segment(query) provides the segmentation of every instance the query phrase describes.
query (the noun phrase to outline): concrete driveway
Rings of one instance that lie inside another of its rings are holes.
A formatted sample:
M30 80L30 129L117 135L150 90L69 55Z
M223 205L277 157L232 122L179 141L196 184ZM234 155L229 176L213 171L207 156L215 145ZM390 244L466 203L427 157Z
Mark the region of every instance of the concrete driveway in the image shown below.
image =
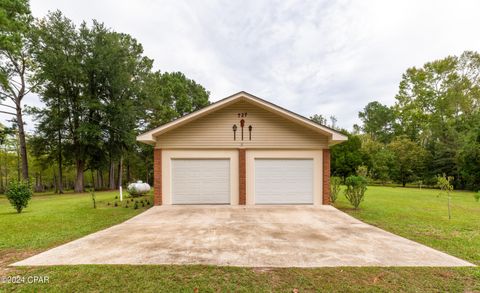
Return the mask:
M470 266L470 263L390 233L359 221L330 206L158 206L151 209L123 223L55 248L14 264L18 266L92 264L205 264L231 266L266 267L312 267L335 266Z

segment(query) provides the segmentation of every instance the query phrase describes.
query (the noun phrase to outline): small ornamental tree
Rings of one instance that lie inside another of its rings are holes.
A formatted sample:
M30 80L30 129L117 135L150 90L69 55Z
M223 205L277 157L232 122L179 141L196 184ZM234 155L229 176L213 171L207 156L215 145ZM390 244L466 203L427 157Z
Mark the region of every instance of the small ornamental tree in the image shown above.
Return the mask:
M30 185L27 181L11 181L7 187L6 193L5 193L12 206L16 209L17 213L21 213L23 209L27 207L28 203L32 196L32 191Z
M364 198L365 192L367 189L367 179L361 176L350 176L346 178L345 183L346 187L345 194L346 197L349 201L354 207L356 209L357 209Z
M337 200L339 192L340 192L341 179L340 177L333 176L330 180L330 199L331 203L335 203L336 199Z
M445 174L442 176L438 175L437 178L437 185L440 189L440 194L443 194L447 195L448 203L448 214L449 220L451 219L451 215L450 202L451 199L450 192L453 191L453 184L452 186L451 182L453 179L452 175L447 177Z

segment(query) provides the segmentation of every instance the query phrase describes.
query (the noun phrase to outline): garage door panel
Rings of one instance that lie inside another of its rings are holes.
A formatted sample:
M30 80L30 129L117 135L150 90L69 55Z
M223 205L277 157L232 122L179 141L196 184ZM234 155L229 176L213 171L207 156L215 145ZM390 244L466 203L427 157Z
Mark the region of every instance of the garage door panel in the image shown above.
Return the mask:
M230 204L230 159L172 159L172 204Z
M256 204L313 204L313 159L255 159L255 200Z

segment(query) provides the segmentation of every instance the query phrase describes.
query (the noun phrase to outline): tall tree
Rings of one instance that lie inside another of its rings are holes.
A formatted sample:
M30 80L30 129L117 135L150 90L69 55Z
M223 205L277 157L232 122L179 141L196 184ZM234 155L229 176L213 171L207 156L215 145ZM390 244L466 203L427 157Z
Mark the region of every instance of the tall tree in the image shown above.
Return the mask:
M362 145L361 150L363 159L363 163L367 166L368 170L368 174L372 179L379 180L383 183L386 183L390 178L390 171L391 171L394 158L394 154L390 150L385 144L373 139L368 135L362 135Z
M393 159L390 173L391 173L390 177L396 181L401 183L404 188L408 182L409 183L421 177L418 175L423 173L426 151L420 146L405 136L401 136L394 139L388 146L388 148L393 155Z
M97 121L93 119L95 112L95 105L98 101L93 101L85 92L86 79L84 57L88 54L87 47L80 37L78 31L72 22L58 11L49 14L46 18L39 21L35 45L34 56L39 65L34 78L41 83L40 93L42 102L46 105L43 117L45 123L51 124L53 129L57 126L56 132L58 136L59 147L63 148L66 154L69 154L75 163L76 173L74 188L76 192L82 192L84 188L84 173L88 157L98 146L101 136L101 127ZM59 109L53 112L52 109Z
M377 140L383 143L388 143L392 138L394 133L394 129L395 117L393 109L376 101L369 103L358 115L362 122L362 129L364 133L368 134L375 140Z
M142 129L149 129L157 127L194 111L201 109L209 104L209 92L202 86L193 80L186 77L183 73L179 72L168 73L168 72L162 74L158 71L149 75L145 82L144 94L147 98L145 108L146 110L142 125Z
M348 137L348 141L342 143L334 146L331 149L331 159L332 175L339 176L345 179L348 176L356 174L356 170L362 163L361 145L362 145L360 138L358 136L349 134L345 131L343 131Z
M20 146L19 150L21 161L22 179L29 180L27 151L22 110L22 102L24 97L31 91L33 87L29 82L30 77L29 73L32 65L30 55L30 34L32 20L29 7L28 0L0 0L0 96L0 100L7 98L13 102L15 111L15 121L17 125L19 142Z
M326 118L321 114L314 114L314 115L310 117L310 121L311 120L317 123L322 125L326 125L327 123L327 118Z
M412 140L417 141L428 149L431 155L429 172L431 177L444 173L448 176L454 176L456 189L461 187L462 177L459 159L459 152L469 117L480 111L480 53L467 51L459 56L450 56L443 59L427 63L421 68L409 68L402 77L395 107L399 124L400 131Z
M466 124L467 124L468 129L462 137L462 141L459 153L459 167L462 177L463 182L461 183L467 188L473 190L480 190L480 112L472 116Z
M92 102L91 106L97 110L95 114L92 113L92 119L98 121L104 131L102 136L104 139L103 152L108 154L109 166L109 186L112 190L117 186L121 186L123 181L123 159L126 152L131 151L135 142L137 118L143 111L141 106L145 104L142 100L144 96L140 94L142 82L150 71L153 61L143 55L143 48L135 39L128 35L114 32L108 29L102 24L95 21L90 29L84 22L80 28L80 35L89 53L85 58L85 69L88 83L86 94ZM95 160L90 161L91 168L95 168L103 162L101 156L97 156ZM116 185L114 176L116 164L118 164L118 179Z

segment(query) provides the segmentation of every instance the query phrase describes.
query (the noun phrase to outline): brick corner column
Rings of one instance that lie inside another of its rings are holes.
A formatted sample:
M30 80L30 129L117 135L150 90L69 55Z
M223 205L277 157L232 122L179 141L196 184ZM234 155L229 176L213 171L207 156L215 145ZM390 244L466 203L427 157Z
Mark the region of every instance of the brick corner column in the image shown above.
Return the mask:
M323 149L323 176L322 180L323 192L323 197L322 201L323 205L327 205L330 204L330 149Z
M239 150L238 148L239 154L239 161L238 159L239 165L239 205L246 205L246 150L241 148Z
M153 161L154 167L154 205L162 205L162 150L158 148L154 149L154 163Z

